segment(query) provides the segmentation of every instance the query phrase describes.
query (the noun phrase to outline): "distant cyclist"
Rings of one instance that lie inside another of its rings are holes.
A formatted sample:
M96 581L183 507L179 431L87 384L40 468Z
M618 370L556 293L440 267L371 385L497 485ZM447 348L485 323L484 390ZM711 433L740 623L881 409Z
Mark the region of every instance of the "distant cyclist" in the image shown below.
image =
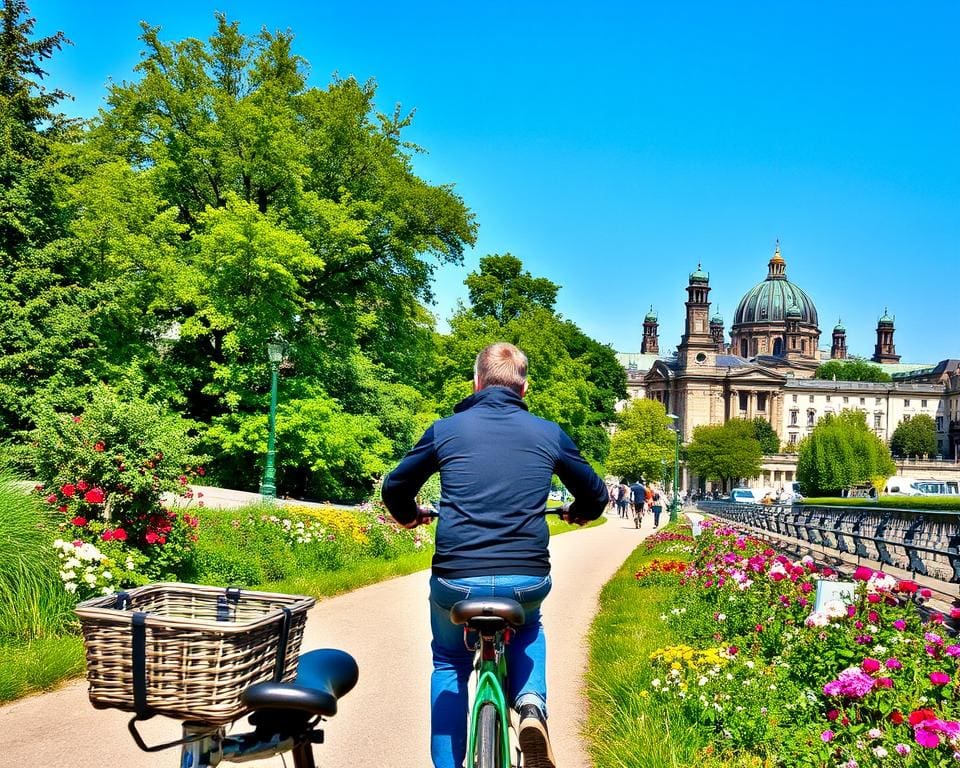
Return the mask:
M643 478L639 478L632 483L630 487L631 497L631 501L634 517L638 519L642 517L644 510L646 495L646 489Z
M453 415L435 422L383 483L382 500L396 520L411 529L426 518L414 499L429 475L440 472L441 496L430 589L433 666L431 682L431 754L435 768L461 768L466 754L469 677L475 655L464 645L463 628L450 622L451 605L466 598L506 597L522 603L527 618L507 648L512 705L520 712L519 739L526 764L548 767L556 766L546 727L546 642L540 618L540 604L550 591L549 532L543 515L554 473L575 498L563 514L567 520L581 525L601 515L607 502L607 488L559 425L529 414L525 403L527 359L513 344L496 343L479 352L474 368L474 394L456 405Z

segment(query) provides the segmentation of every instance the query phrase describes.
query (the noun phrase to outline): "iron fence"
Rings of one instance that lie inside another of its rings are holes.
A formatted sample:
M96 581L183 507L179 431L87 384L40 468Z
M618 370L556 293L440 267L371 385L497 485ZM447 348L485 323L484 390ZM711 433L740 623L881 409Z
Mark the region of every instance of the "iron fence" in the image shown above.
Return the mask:
M735 503L724 501L704 501L697 504L698 509L707 514L784 539L791 539L827 550L877 562L947 583L960 584L960 512L888 508L808 505L770 505Z

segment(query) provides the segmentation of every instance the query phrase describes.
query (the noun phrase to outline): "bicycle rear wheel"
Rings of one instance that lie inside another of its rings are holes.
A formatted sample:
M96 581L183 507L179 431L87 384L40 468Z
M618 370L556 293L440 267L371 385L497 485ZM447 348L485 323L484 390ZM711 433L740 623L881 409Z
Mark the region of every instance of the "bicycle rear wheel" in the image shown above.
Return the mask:
M502 749L501 740L504 736L501 731L501 724L499 714L493 703L486 703L481 706L478 715L476 742L476 768L508 768L501 765Z

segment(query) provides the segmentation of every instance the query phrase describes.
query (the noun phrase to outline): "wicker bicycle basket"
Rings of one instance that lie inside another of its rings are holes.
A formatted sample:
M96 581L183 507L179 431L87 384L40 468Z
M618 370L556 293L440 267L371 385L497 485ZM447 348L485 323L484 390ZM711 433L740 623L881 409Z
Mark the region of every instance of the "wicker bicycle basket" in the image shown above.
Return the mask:
M295 675L308 610L316 601L309 597L176 583L159 583L81 602L77 607L85 645L90 700L95 708L116 708L146 716L155 714L219 724L230 722L245 712L240 696L251 684L272 680L292 680Z

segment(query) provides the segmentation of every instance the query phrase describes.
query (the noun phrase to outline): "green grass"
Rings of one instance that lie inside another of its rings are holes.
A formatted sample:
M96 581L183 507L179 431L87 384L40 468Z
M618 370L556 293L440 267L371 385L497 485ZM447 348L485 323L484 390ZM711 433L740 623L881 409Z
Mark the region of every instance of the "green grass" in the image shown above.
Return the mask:
M956 496L882 496L878 499L829 497L805 498L801 504L808 505L855 506L869 506L887 508L912 509L934 511L960 511L960 497Z
M83 643L79 636L66 635L33 640L26 643L0 643L0 653L3 657L3 662L0 666L0 702L15 700L31 693L53 689L64 680L84 674Z
M653 559L686 559L678 555L649 553L641 544L602 590L599 609L589 633L589 667L586 680L589 709L586 733L595 768L684 768L702 761L701 754L708 744L706 737L675 710L655 704L648 695L651 677L649 658L651 651L677 642L658 618L668 605L675 586L639 586L634 575L641 565Z

